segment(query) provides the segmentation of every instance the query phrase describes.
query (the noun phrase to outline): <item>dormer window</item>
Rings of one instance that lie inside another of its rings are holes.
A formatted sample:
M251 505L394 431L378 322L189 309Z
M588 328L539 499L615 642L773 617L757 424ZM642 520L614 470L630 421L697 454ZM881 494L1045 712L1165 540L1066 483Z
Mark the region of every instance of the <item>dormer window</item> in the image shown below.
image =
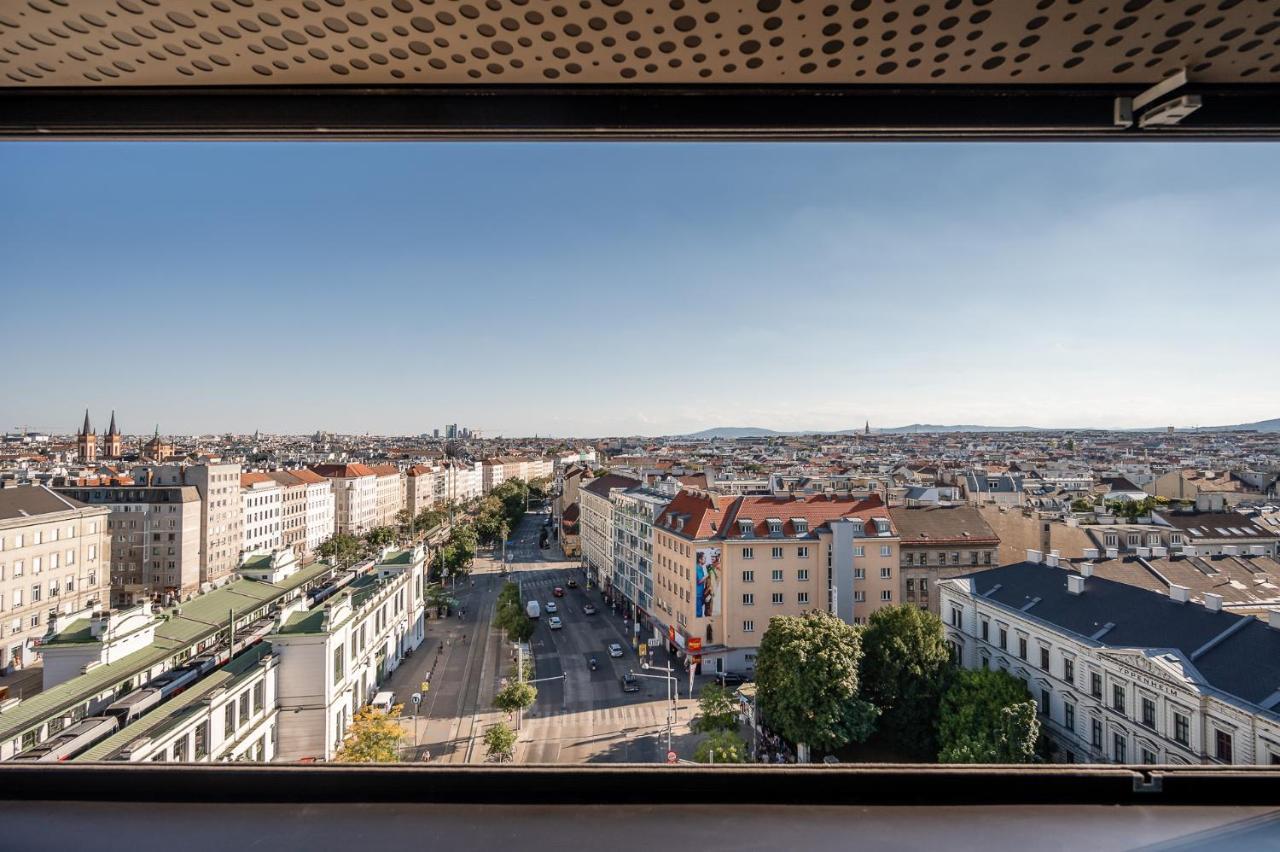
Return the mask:
M781 519L769 518L767 521L769 533L770 536L781 536L783 532L783 525Z
M745 537L751 537L754 532L754 522L750 520L739 520L739 530L741 535Z
M808 535L808 520L801 518L792 518L791 521L796 534L797 536Z

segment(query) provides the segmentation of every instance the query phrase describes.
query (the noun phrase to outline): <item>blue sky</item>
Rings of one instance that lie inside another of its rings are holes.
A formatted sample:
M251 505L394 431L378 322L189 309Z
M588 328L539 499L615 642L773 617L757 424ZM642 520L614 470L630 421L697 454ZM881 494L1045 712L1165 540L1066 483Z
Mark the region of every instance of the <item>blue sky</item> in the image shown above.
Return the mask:
M1213 425L1280 416L1280 385L1272 352L1280 300L1280 173L1274 148L1263 145L775 144L154 143L8 143L0 147L3 334L0 425L72 431L88 405L102 427L113 407L125 432L312 431L415 433L456 421L497 434L661 434L721 425L832 429L917 422L1088 426Z

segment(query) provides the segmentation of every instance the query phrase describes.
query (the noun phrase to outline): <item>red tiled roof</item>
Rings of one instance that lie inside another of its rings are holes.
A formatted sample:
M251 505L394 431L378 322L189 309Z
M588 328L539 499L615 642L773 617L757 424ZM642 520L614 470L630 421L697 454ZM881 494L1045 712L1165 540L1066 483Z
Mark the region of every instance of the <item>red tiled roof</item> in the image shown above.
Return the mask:
M802 519L808 522L809 534L830 521L849 517L890 519L881 499L876 494L863 499L832 495L776 496L747 496L737 497L713 495L704 491L681 491L658 517L654 525L689 538L708 538L731 539L743 537L738 521L752 520L754 537L769 539L768 518L783 521L783 536L798 536L792 519ZM683 530L668 524L668 517L685 516Z
M369 468L375 475L379 476L400 475L400 469L395 465L387 464L376 465Z
M267 473L255 472L250 472L246 473L241 473L240 480L241 487L249 487L255 484L271 482L277 481Z
M352 478L378 475L369 467L362 464L350 463L352 464L326 464L314 465L309 469L322 476L328 478Z
M433 474L433 468L427 465L418 464L410 467L406 472L409 477L414 477Z
M305 483L316 484L325 482L326 478L313 471L305 469L299 469L287 471L293 477Z

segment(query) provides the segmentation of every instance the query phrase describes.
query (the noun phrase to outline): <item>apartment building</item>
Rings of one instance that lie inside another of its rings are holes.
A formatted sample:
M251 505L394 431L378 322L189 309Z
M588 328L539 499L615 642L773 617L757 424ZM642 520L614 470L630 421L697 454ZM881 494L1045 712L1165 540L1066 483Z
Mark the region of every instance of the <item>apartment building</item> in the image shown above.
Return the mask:
M1188 601L1185 587L1174 586L1164 595L1094 576L1086 563L1076 572L1036 559L941 582L941 605L947 638L961 664L968 668L996 668L1025 680L1039 711L1044 731L1056 747L1055 762L1153 764L1280 764L1280 717L1275 699L1280 690L1280 611L1272 611L1267 620L1225 612L1214 595L1201 606Z
M424 635L422 585L426 562L425 550L421 546L413 550L387 550L373 571L360 577L330 602L309 611L304 601L296 601L281 612L279 628L267 638L279 656L278 703L284 722L278 732L277 755L280 760L333 759L357 710L373 697L379 684L397 668L406 651L420 646Z
M331 481L334 496L335 516L335 532L356 535L361 535L378 525L378 477L370 467L360 464L322 464L309 468L316 474Z
M84 504L103 507L108 511L106 525L110 543L110 605L114 607L130 606L145 600L168 601L185 599L199 592L201 585L200 554L203 505L195 486L139 484L127 478L87 478L57 488L58 493Z
M658 640L664 635L674 650L718 671L753 671L755 652L771 617L825 609L849 623L863 623L874 610L900 602L900 540L883 501L875 496L860 499L841 495L724 496L712 492L681 490L654 523L654 610L645 622Z
M482 481L481 486L482 494L488 494L505 480L505 465L500 459L486 459L481 464Z
M405 473L406 491L406 508L413 517L428 509L439 508L449 501L456 499L457 488L456 482L460 468L447 463L414 464Z
M195 487L202 503L200 557L200 582L203 591L215 588L233 580L243 546L243 511L240 482L241 466L237 463L221 463L211 458L192 465L158 464L135 468L131 476L137 481L149 481L155 485L185 485Z
M293 549L297 556L304 560L316 552L322 543L334 534L335 526L334 491L329 480L308 469L270 471L269 476L281 485L283 510L282 536L284 545Z
M271 552L284 546L283 530L284 508L284 490L282 485L266 473L254 473L241 474L241 485L243 541L242 554L266 551Z
M0 487L0 671L8 672L38 663L40 643L52 614L78 612L104 603L112 548L107 525L110 510L101 506L90 506L42 486Z
M406 507L406 488L404 475L396 465L386 464L373 466L370 468L376 477L375 481L376 519L375 526L393 526L397 523L396 515Z
M641 486L640 480L616 474L608 474L585 482L580 489L580 537L581 555L586 569L591 580L607 591L611 586L613 579L613 538L614 534L613 505L610 498L610 492L616 489L626 489Z
M653 563L653 524L679 490L678 484L652 488L641 486L625 489L613 489L608 493L612 505L613 537L613 566L606 592L621 599L636 611L651 611L654 590Z
M975 507L961 505L934 505L930 506L892 507L888 511L900 538L900 601L926 609L936 615L940 613L937 583L941 579L969 574L982 568L998 565L1000 540Z

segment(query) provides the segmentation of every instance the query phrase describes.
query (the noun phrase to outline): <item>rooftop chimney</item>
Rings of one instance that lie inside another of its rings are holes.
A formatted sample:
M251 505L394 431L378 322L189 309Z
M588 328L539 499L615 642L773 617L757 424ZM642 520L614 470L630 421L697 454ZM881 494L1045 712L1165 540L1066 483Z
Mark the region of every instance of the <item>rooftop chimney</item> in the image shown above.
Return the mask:
M1042 521L1040 533L1040 550L1044 553L1049 553L1051 549L1051 521Z
M1099 558L1099 549L1095 548L1085 548L1083 551L1083 555L1085 559L1092 560Z
M1165 558L1168 552L1166 548L1162 546L1152 546L1151 551L1152 557L1157 558Z
M1079 595L1084 592L1085 582L1085 577L1074 574L1069 574L1067 580L1067 589L1069 594L1075 595Z
M1119 550L1115 547L1107 547L1106 550L1106 557L1109 559L1113 559L1118 558Z
M1059 563L1059 557L1055 554L1051 554L1046 556L1044 562L1048 565L1052 567L1058 567Z
M1151 548L1146 546L1136 548L1136 555L1141 558L1150 558L1152 554Z
M1222 610L1223 598L1221 595L1213 593L1204 593L1203 597L1205 606L1207 610L1218 612Z
M1085 562L1079 565L1079 571L1081 576L1086 578L1093 576L1094 570L1094 566L1092 562Z
M1268 614L1268 621L1269 627L1276 630L1280 630L1280 609L1271 609Z
M1027 549L1026 554L1026 561L1038 564L1042 561L1042 552L1034 549Z
M1175 584L1171 584L1169 590L1170 599L1175 602L1184 604L1188 602L1189 598L1189 589L1188 587Z

